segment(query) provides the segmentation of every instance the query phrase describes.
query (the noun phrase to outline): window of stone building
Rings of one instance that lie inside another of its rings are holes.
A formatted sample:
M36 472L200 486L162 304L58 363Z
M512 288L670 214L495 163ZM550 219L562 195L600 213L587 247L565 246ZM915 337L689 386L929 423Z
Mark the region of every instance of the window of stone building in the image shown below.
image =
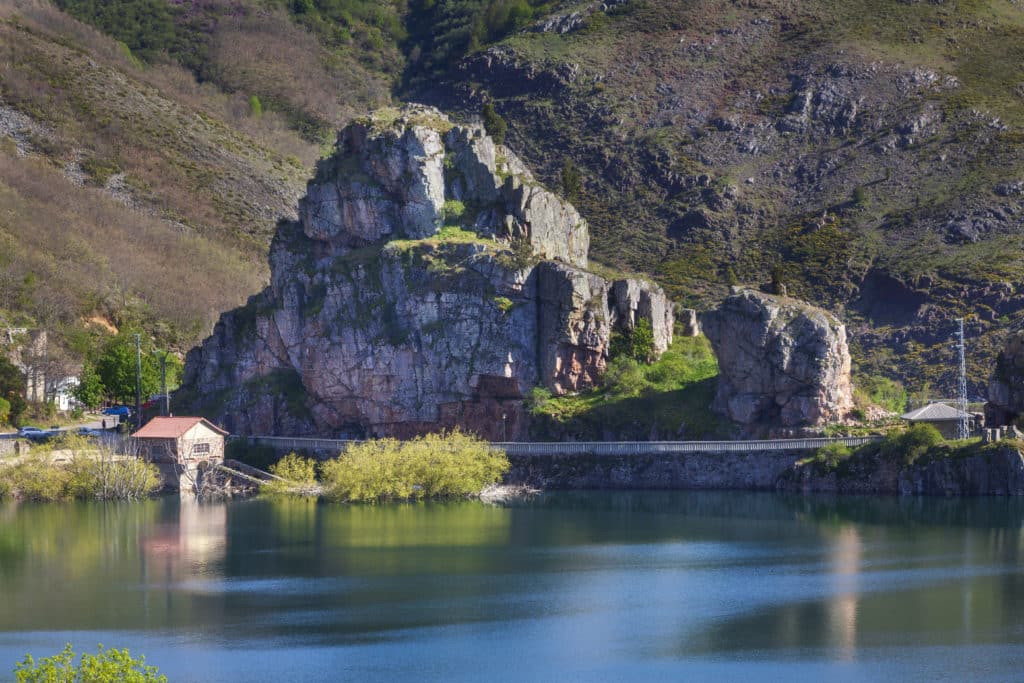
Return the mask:
M192 451L194 455L210 454L210 443L199 443L194 445Z

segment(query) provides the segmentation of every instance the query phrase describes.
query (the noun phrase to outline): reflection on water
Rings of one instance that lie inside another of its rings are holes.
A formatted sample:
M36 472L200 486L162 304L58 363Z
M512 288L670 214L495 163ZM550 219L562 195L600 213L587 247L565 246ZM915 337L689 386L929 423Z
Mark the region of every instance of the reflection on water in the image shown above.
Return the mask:
M831 564L830 571L833 595L829 607L829 629L832 635L831 640L843 659L853 659L856 647L858 584L858 577L861 573L862 547L857 529L852 525L844 525L836 532L830 551Z
M1024 502L1015 500L835 499L733 493L617 492L550 494L503 508L473 502L347 507L297 500L263 500L221 504L184 504L173 498L129 504L8 505L0 507L0 678L25 651L49 655L70 639L83 648L97 642L131 646L177 680L263 680L279 677L392 679L401 676L471 680L484 669L495 679L556 678L615 679L785 675L791 679L918 677L929 671L955 678L1013 678L1024 660L1020 646L1024 638Z

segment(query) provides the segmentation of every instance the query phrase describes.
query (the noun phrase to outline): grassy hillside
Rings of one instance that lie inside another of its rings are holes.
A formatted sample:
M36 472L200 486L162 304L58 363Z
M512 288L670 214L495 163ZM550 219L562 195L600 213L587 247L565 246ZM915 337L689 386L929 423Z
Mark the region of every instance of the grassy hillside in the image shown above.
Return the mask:
M1024 280L1024 132L1024 6L1007 0L930 3L864 0L838 4L822 0L738 2L635 0L589 16L583 26L569 32L524 30L463 61L438 84L417 89L411 95L471 114L489 100L509 122L509 142L556 187L566 168L580 171L583 188L577 203L593 228L593 256L612 265L652 272L673 295L697 307L712 304L731 283L767 284L775 276L794 294L838 311L850 324L863 371L906 378L912 390L951 391L949 336L956 316L966 316L973 351L970 370L979 391L1001 333L1021 320L1024 302L1014 283ZM587 3L562 3L553 14L567 14Z
M86 197L128 226L144 215L150 231L171 230L209 258L189 279L191 290L214 294L186 298L172 314L145 277L113 287L113 266L84 250L61 251L3 227L14 256L4 272L8 306L44 321L142 315L187 347L209 329L214 308L242 301L266 274L263 259L275 219L289 214L310 167L345 120L392 99L424 99L465 116L477 116L487 101L509 122L508 141L550 186L564 186L593 226L592 255L611 267L650 273L681 301L700 307L713 304L732 283L784 282L790 293L830 308L847 320L860 373L904 379L911 393L951 391L949 336L955 316L967 317L973 390L979 391L1003 332L1024 322L1024 242L1024 6L1012 0L963 0L957 3L800 0L631 0L615 3L525 0L113 0L59 0L63 13L41 0L18 0L0 9L0 124L6 191L25 198L6 214L7 224L31 226L45 213L26 185L82 185L60 194ZM89 277L69 289L55 276L62 258ZM40 287L62 291L64 312L54 319ZM112 220L75 218L89 223L74 234L102 234Z
M40 2L22 2L0 8L0 323L46 327L56 344L51 353L68 353L79 360L97 346L92 336L128 323L142 323L162 345L185 350L206 335L221 311L236 306L261 287L267 276L265 252L277 220L292 213L309 168L320 152L274 114L252 117L246 100L197 83L191 73L170 64L144 66L114 40Z

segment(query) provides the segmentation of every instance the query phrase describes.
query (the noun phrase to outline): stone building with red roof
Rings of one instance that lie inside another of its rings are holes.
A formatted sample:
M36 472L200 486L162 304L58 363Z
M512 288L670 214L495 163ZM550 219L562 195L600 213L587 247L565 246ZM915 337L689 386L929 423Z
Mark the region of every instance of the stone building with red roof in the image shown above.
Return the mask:
M150 462L192 464L203 462L223 462L226 431L201 417L155 417L132 435L139 453Z

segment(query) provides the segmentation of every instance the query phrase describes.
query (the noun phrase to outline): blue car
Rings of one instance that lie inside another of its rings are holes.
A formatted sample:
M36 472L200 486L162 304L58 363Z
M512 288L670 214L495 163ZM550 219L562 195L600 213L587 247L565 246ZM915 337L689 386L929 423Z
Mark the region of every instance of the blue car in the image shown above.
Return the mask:
M130 407L121 405L122 406L112 406L107 408L102 411L102 415L107 415L118 416L124 418L129 417L131 413Z

